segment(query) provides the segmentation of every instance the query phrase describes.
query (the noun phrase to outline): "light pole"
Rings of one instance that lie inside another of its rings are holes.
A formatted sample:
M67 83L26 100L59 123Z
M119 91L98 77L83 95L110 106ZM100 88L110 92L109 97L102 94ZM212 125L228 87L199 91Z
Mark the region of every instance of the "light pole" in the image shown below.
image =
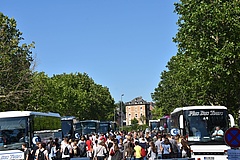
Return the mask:
M121 117L120 122L121 129L123 130L123 110L122 107L123 109L122 102L122 98L124 95L125 94L121 94L120 108Z
M114 123L115 121L115 108L114 110Z

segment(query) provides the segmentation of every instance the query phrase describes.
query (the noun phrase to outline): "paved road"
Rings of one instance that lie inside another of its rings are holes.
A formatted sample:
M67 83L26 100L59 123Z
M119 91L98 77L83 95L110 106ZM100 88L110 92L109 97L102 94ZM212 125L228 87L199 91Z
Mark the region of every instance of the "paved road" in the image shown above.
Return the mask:
M71 158L71 160L90 160L90 159L86 157L81 157L83 158Z
M71 158L71 160L91 160L89 158L85 157L81 158ZM178 159L173 159L176 160L195 160L195 158L176 158ZM164 159L167 160L174 160L172 159ZM161 160L163 159L158 159Z

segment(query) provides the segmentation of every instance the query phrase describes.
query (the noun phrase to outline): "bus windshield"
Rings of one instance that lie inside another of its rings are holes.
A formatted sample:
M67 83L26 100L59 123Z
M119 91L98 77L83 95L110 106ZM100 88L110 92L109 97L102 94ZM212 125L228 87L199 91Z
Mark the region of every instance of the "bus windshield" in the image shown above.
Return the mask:
M154 121L150 122L150 127L151 131L156 130L158 130L160 126L160 121Z
M96 122L83 122L81 123L82 127L82 134L85 135L91 133L96 133L96 128L97 130L96 125L97 125Z
M73 133L73 121L71 120L63 120L61 121L62 127L63 136L65 137L68 136L66 137L71 137Z
M27 142L28 142L26 126L27 126L27 118L25 117L20 117L16 118L2 118L0 121L0 150L18 149L22 149L21 148L22 143Z
M99 133L104 133L104 134L108 132L110 127L109 125L111 124L108 123L99 123Z
M184 113L186 134L188 135L188 141L210 142L219 142L224 143L224 136L213 136L214 130L215 132L216 127L219 127L223 132L223 133L227 130L228 126L227 119L228 121L227 115L227 111L225 110L186 110Z

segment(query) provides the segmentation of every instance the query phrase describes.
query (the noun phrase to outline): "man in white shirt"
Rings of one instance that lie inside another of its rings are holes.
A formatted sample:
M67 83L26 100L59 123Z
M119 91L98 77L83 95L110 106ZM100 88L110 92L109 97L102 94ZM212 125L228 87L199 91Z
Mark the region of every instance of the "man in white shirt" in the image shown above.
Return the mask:
M222 138L224 136L224 132L221 130L219 126L217 126L216 129L212 135L214 137L218 138Z

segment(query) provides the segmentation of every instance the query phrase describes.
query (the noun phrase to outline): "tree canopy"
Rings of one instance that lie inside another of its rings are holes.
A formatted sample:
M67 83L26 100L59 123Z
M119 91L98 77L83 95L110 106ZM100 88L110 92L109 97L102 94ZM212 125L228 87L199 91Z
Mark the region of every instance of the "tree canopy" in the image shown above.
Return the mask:
M115 105L108 88L101 85L97 84L85 73L81 74L81 73L72 74L74 73L66 74L54 75L51 77L49 77L43 72L38 73L36 72L33 77L32 89L33 87L30 105L36 110L41 111L48 111L57 112L64 116L74 116L82 120L86 119L107 120L114 120L114 113Z
M0 12L0 103L2 111L9 110L24 110L28 104L26 100L30 93L29 86L31 84L31 80L32 72L30 68L33 61L31 49L34 47L34 43L29 44L22 43L23 38L21 33L16 27L17 25L15 19L7 17Z
M178 23L178 32L173 40L177 44L178 48L177 54L171 58L167 65L168 70L161 72L161 79L155 91L152 95L153 100L156 102L156 111L161 111L162 115L170 113L174 108L193 105L222 105L228 107L229 111L234 114L239 109L240 99L240 36L240 4L238 0L226 1L228 0L214 0L216 1L202 0L195 1L189 0L180 0L180 2L175 4L175 11L179 16Z

